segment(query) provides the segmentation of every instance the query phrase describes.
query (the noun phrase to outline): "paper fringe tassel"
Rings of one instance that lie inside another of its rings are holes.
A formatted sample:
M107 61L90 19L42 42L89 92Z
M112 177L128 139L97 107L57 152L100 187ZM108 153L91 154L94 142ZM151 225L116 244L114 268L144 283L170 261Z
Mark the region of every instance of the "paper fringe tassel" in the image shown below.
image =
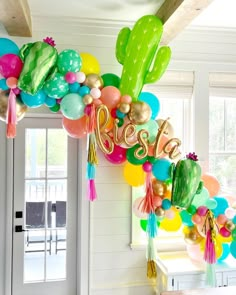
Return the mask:
M216 287L216 280L215 265L213 264L207 264L206 273L206 284L211 287Z
M207 263L212 264L213 264L217 261L216 260L215 243L213 238L212 236L213 234L210 228L207 232L206 239L205 249L204 254L204 259Z
M94 179L89 179L88 181L87 196L88 200L93 201L97 199L97 195L95 185Z
M12 89L11 89L9 94L7 112L7 121L6 119L7 125L7 129L6 134L7 138L15 138L16 134L16 126L17 122L16 109L16 96L13 91Z
M149 237L154 238L157 236L157 218L156 214L152 212L148 216L147 228L147 232L149 236Z
M149 214L150 213L154 212L153 196L152 181L152 173L150 172L148 172L146 176L146 193L145 197L140 204L139 207L141 211Z
M149 237L146 251L147 265L147 277L151 279L152 278L156 278L157 276L156 258L156 250L155 243L153 238Z

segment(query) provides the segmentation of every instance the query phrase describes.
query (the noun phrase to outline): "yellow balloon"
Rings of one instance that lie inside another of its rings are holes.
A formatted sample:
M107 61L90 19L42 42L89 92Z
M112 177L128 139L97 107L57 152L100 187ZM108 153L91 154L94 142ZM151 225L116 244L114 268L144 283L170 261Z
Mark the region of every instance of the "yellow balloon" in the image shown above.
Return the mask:
M228 243L232 242L233 239L232 236L231 234L229 237L224 237L219 234L218 234L216 238L216 239L222 243Z
M80 55L82 59L82 66L80 70L80 71L85 73L85 75L92 74L99 74L100 72L100 65L97 59L92 55L88 53L80 53Z
M162 220L164 221L161 221L160 225L160 229L161 229L172 232L174 231L178 231L180 228L182 224L182 220L179 214L179 212L175 212L175 215L173 219L168 219L166 218Z
M142 165L132 165L131 163L127 162L124 167L124 177L128 184L135 187L143 185L145 181L145 174L142 168Z

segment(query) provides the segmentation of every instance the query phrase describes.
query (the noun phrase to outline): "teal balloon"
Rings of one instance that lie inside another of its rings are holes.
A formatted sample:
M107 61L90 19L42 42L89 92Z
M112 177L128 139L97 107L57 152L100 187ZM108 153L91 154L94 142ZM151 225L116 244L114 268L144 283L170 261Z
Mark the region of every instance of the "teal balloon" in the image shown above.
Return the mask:
M194 226L193 222L192 221L192 216L188 211L184 210L183 209L180 213L181 219L182 219L182 223L187 226Z
M214 196L215 201L217 202L217 206L212 211L215 217L216 217L221 214L224 214L226 209L229 207L228 201L223 197L216 196L215 198Z
M214 209L217 207L217 201L213 198L208 198L210 199L206 200L205 206L209 209L213 210Z
M236 258L236 241L232 241L234 242L231 242L230 247L230 252L233 257Z
M137 144L132 147L128 149L127 148L126 157L128 162L134 165L140 165L144 164L147 160L148 157L147 156L141 159L138 159L135 154L136 150L141 146L138 144ZM143 153L141 152L140 152L139 155Z
M78 93L80 86L81 85L77 82L73 82L75 83L69 84L69 91L72 93Z
M148 139L149 143L153 143L156 139L156 138L158 131L159 127L157 122L154 120L150 120L146 123L141 125L136 125L136 133L138 133L138 131L143 130L144 130L148 131L149 135Z
M119 88L120 82L120 77L119 77L116 75L112 73L105 73L107 74L103 74L101 77L104 83L104 87L109 86L115 86L113 87Z
M15 42L14 42L11 40L7 38L0 38L0 57L6 54L14 54L19 55L19 49Z
M0 90L6 91L5 90L9 89L9 88L6 83L6 79L4 78L2 79L0 79Z
M84 111L85 105L82 98L79 94L73 93L72 93L65 95L61 102L60 107L62 113L65 117L69 119L74 120L81 118L84 114Z
M51 107L53 107L57 104L56 99L51 97L47 96L45 100L45 105L50 108Z
M160 109L160 103L157 97L153 94L149 92L141 92L141 94L139 96L138 100L141 101L145 102L149 105L152 112L151 119L155 120L159 113Z
M170 178L170 170L171 162L169 160L162 158L160 159L159 159L154 163L152 168L152 172L155 177L156 178L161 181L164 181Z
M80 69L82 65L82 60L78 52L74 50L70 49L65 49L67 50L64 50L58 55L57 66L60 73L65 74L68 72L79 72Z
M66 95L69 91L69 85L64 78L64 76L59 73L56 73L51 79L47 80L45 84L44 89L45 93L49 96L56 99L61 98Z
M222 246L222 251L223 249L221 256L216 260L221 261L222 261L226 259L230 253L230 248L229 244L225 243L223 243Z
M46 95L44 91L41 88L35 95L31 95L22 91L21 91L20 95L23 103L27 106L31 108L35 108L39 107L44 104L46 99Z
M191 204L192 205L196 207L197 208L201 206L205 206L205 205L207 201L210 197L208 190L204 187L203 187L201 192L199 194L195 194L193 198L193 200Z

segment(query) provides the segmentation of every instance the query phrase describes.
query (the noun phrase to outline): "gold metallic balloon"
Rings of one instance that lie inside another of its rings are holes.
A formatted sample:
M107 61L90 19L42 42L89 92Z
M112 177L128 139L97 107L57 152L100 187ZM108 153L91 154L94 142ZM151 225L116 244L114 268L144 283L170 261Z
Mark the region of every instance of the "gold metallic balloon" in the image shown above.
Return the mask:
M149 121L151 117L152 112L150 107L147 103L140 101L136 101L138 102L132 102L130 106L130 112L128 113L128 117L131 122L137 125L141 125Z
M89 105L90 104L93 102L93 97L89 94L87 94L83 96L83 101L85 105Z
M9 93L9 90L4 91L0 92L0 120L5 121L6 121L7 113L7 109ZM25 113L27 110L27 106L23 104L21 100L17 97L16 100L16 109L17 121L19 121L24 117Z
M160 207L157 207L155 210L155 214L159 217L163 217L165 214L165 210Z
M231 232L232 231L235 229L235 224L230 220L229 220L224 224L226 225L224 225L227 230Z
M203 238L199 233L196 227L191 227L189 231L184 232L184 239L186 243L191 245L198 244L202 241Z
M84 85L85 85L91 88L97 88L101 89L102 88L104 84L102 79L99 75L95 74L88 74L83 84Z
M164 133L166 135L170 138L173 138L174 136L174 131L173 127L169 121L167 121L166 127ZM159 119L157 121L159 128L163 123L164 122L167 120Z
M130 104L126 103L120 103L119 107L118 108L120 111L121 112L125 114L127 114L130 110Z
M152 181L152 187L154 195L161 196L163 196L166 190L166 185L162 182L158 180L155 177Z

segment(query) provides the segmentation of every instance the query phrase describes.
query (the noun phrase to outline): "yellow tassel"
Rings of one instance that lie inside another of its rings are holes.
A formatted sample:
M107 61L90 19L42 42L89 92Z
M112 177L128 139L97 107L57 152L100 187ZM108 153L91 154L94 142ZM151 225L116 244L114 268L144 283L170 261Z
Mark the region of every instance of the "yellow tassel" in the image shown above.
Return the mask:
M150 259L147 263L147 276L149 279L156 278L157 276L157 272L156 265L155 261L151 260Z
M96 164L97 166L98 162L96 150L96 145L95 136L92 135L94 134L90 134L89 136L89 140L88 155L87 161L91 164Z

